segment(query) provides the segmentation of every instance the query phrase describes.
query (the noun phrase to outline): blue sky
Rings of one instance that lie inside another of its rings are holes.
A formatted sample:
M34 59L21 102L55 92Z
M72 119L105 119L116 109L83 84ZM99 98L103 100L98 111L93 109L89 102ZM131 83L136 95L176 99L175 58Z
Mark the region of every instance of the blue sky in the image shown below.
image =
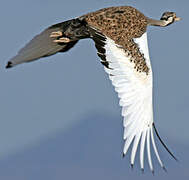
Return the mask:
M113 117L118 124L121 132L122 128L121 124L122 118L120 114L121 109L118 105L118 98L99 61L94 44L91 40L83 40L67 53L55 55L32 63L24 64L8 70L4 68L8 60L17 53L18 50L34 36L50 25L76 17L86 13L92 11L105 7L117 5L132 5L148 16L159 19L164 11L175 11L183 20L166 28L152 27L148 28L149 47L154 75L154 117L156 125L165 140L177 154L181 154L186 149L177 146L189 147L188 141L189 137L188 128L189 124L188 117L189 98L188 73L188 31L189 27L188 20L189 16L187 12L189 3L187 0L183 0L181 4L178 0L164 0L155 1L145 0L111 1L99 0L91 1L83 0L77 1L71 0L67 1L61 0L50 1L36 0L31 1L21 0L14 1L8 0L2 0L0 8L1 31L0 36L1 40L0 44L1 50L0 73L1 90L0 93L0 109L1 115L0 138L1 145L0 152L0 158L7 162L8 167L8 159L14 158L26 151L29 152L39 144L53 137L56 137L58 133L71 132L74 134L73 128L81 123L84 119L89 118L88 123L96 118L90 118L100 114L104 118ZM94 148L100 148L97 140ZM128 167L128 162L124 160L124 166ZM77 131L76 136L80 136L81 131ZM120 146L117 152L119 155L122 147ZM119 136L118 142L121 142L122 135ZM105 145L101 151L106 151ZM80 147L86 143L81 142ZM20 167L28 165L23 163ZM26 155L30 156L30 152ZM31 157L35 155L31 153ZM168 155L163 153L164 156Z

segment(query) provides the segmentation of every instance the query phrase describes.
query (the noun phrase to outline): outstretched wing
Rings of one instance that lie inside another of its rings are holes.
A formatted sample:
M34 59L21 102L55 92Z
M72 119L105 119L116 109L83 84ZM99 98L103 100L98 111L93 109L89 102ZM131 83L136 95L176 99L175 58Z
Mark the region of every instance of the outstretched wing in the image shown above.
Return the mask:
M50 37L52 32L60 32L64 33L70 25L71 24L73 20L68 20L70 21L67 21L51 26L42 32L38 35L33 38L26 46L19 51L17 55L10 59L6 67L9 68L21 63L33 61L43 57L49 56L54 54L58 52L64 52L68 50L74 46L77 42L77 40L66 43L58 43L53 41L57 39L56 37Z
M132 143L131 157L130 161L132 167L134 165L135 157L137 149L140 142L140 164L142 171L144 168L144 150L146 145L147 151L147 155L150 168L153 173L153 166L151 157L150 142L151 140L153 147L154 151L159 162L161 167L165 169L163 164L158 153L154 139L153 132L153 114L152 91L152 73L149 55L148 48L147 40L147 36L146 32L142 37L132 40L136 44L138 48L137 50L144 54L144 57L149 70L148 73L139 71L135 67L136 61L132 61L133 57L124 49L118 45L111 39L105 36L96 30L91 28L92 37L95 42L95 45L98 51L98 55L101 59L101 63L105 65L104 67L105 71L109 74L109 77L117 92L120 99L120 106L122 106L122 115L124 118L123 122L124 130L124 135L123 137L125 141L123 152L124 157Z

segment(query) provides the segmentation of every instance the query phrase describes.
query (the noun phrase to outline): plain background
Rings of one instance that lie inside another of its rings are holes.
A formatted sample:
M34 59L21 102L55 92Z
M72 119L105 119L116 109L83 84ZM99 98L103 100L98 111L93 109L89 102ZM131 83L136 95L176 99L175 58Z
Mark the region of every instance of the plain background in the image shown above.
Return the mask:
M111 6L128 5L134 6L147 16L159 19L164 11L174 11L183 20L165 28L155 27L148 27L149 47L154 75L154 117L156 126L165 142L181 161L178 163L174 162L158 143L160 153L169 171L167 175L160 169L154 157L154 163L157 170L156 175L153 179L179 179L177 178L188 179L189 175L188 157L189 141L189 135L188 131L189 123L188 115L189 109L189 93L188 77L189 73L188 44L189 17L188 13L189 1L185 0L161 0L157 1L145 0L113 0L109 1L101 0L71 0L67 1L63 0L15 0L0 0L0 47L1 51L0 70L0 169L0 178L4 180L15 179L23 180L34 179L84 179L125 179L129 178L138 179L152 179L151 173L146 162L146 173L142 176L137 162L134 172L130 172L129 161L129 156L122 160L121 155L123 145L122 136L123 129L122 124L121 109L118 104L118 98L96 54L94 43L90 40L83 40L67 53L62 53L30 63L17 66L9 70L5 69L6 62L34 36L52 24L67 20L98 9Z

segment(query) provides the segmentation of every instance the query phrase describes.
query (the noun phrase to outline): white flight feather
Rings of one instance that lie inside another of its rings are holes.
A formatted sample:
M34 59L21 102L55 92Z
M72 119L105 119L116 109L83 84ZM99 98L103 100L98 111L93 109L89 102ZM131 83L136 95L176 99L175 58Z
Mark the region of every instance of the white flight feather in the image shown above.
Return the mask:
M120 106L122 106L122 111L124 131L124 135L125 143L123 151L124 155L126 154L133 141L133 146L131 152L131 163L133 166L139 142L140 142L140 159L141 169L144 169L144 155L145 143L147 147L147 155L150 168L153 172L153 168L150 149L150 139L151 139L154 151L157 158L161 166L164 167L160 158L154 141L152 125L153 125L153 116L152 93L152 73L149 54L148 50L147 37L147 33L145 33L139 38L133 40L137 43L140 49L141 53L143 53L146 61L147 66L149 67L149 71L148 75L143 72L137 72L134 68L134 63L130 61L131 56L128 56L124 49L120 48L116 45L114 41L107 37L104 45L105 51L106 59L109 63L109 68L104 67L105 71L109 74L109 77L113 84L120 100Z

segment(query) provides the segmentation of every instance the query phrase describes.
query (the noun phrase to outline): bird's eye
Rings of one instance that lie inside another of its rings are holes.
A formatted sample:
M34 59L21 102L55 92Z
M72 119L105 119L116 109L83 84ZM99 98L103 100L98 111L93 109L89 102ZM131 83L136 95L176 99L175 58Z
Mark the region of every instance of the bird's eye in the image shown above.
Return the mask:
M171 21L169 22L173 21L174 17L173 19L173 16L163 16L162 15L161 20L167 21Z
M160 20L164 20L167 21L169 19L167 17L163 16L162 16Z
M160 20L164 20L167 21L169 17L167 16L162 16Z

